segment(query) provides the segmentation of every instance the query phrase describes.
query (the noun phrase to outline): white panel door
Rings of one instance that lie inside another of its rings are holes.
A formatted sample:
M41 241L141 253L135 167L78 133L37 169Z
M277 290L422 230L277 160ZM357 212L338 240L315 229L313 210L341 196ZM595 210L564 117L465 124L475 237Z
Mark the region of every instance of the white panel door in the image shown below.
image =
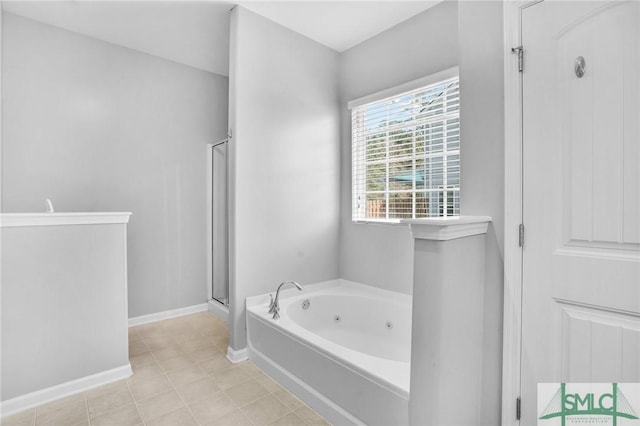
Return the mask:
M523 254L521 379L522 425L537 424L536 399L537 382L640 382L640 111L639 36L640 2L584 2L548 0L525 8L522 15L522 40L524 49L523 96L523 212L526 233ZM583 63L584 75L576 74L576 63Z

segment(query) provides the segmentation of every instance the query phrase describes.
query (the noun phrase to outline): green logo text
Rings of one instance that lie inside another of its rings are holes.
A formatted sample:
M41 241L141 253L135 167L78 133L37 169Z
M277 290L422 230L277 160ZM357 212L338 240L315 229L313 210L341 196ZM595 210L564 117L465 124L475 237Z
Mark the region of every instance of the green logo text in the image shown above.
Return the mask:
M569 393L567 392L565 383L561 383L559 388L539 418L542 420L556 417L560 417L562 426L564 426L566 418L572 416L608 416L612 417L613 425L617 426L617 418L637 419L639 418L623 394L619 389L617 383L612 383L612 388L611 392L599 393Z

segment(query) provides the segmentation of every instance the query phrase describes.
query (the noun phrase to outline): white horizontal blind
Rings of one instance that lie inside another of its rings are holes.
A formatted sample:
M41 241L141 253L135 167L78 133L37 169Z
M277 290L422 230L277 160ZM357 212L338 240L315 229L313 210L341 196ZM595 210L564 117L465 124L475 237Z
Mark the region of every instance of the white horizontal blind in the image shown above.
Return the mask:
M370 220L395 221L405 218L421 218L459 215L460 156L459 81L457 76L436 83L357 107L352 110L352 176L353 184L352 217L353 221Z

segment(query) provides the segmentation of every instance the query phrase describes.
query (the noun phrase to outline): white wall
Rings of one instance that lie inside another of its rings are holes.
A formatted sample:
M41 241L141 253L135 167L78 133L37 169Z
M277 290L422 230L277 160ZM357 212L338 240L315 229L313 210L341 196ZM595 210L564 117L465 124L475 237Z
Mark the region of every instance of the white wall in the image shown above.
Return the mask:
M131 211L128 247L129 269L129 316L133 317L206 302L206 199L205 194L206 144L223 139L226 135L228 87L227 78L46 25L4 12L2 44L2 76L3 80L2 203L4 212L44 211L44 198L51 198L57 211Z
M231 347L237 350L246 346L244 301L246 297L274 291L281 281L296 280L303 284L338 278L339 150L339 128L337 72L338 53L241 7L232 10L230 66L230 125L233 134L230 143L231 175L231 269Z
M341 228L340 251L340 274L342 278L405 293L412 293L413 243L408 227L383 224L353 224L351 219L351 115L346 106L348 101L414 80L457 65L458 61L458 30L457 1L446 1L416 16L341 54L340 84L342 125L341 166L342 170L341 187Z
M501 397L503 275L504 215L504 142L503 9L502 1L459 1L459 35L461 106L461 212L466 215L489 215L493 220L486 235L485 254L485 265L482 336L482 352L477 354L482 358L481 380L482 398L479 424L492 425L500 423Z

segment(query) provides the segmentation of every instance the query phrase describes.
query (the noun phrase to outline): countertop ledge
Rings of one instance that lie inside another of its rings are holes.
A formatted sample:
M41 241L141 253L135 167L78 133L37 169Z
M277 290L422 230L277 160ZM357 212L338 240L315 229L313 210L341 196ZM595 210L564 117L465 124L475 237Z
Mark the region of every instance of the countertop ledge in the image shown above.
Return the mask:
M55 212L53 213L0 213L0 227L48 226L75 225L108 224L127 224L132 212Z
M430 240L443 241L486 233L488 228L488 224L493 220L488 216L456 216L454 217L445 217L401 220L401 223L409 225L413 238Z

